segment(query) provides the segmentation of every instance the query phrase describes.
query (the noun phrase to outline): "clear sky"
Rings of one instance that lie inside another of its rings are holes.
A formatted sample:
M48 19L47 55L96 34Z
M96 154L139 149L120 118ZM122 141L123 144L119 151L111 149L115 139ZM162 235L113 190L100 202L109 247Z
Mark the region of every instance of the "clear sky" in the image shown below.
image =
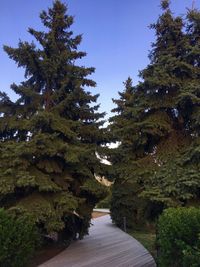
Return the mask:
M79 49L87 52L87 56L81 62L82 65L96 67L96 72L92 77L97 83L97 87L92 91L95 93L100 93L99 101L101 104L101 111L106 111L109 117L110 111L113 107L112 98L118 97L117 91L123 91L123 83L130 75L136 84L138 80L138 71L144 68L148 63L148 52L154 39L154 32L147 27L152 23L155 22L161 12L160 9L160 0L66 0L69 8L69 14L75 16L75 22L72 28L75 34L83 33L83 41ZM19 69L13 61L8 58L2 47L5 44L16 47L20 38L23 41L32 41L31 37L27 32L28 26L40 30L42 27L39 17L39 13L44 9L52 5L52 0L0 0L0 90L5 91L9 94L13 100L17 97L10 91L10 84L14 82L19 84L24 78L24 73L23 69ZM192 7L192 0L171 0L172 3L171 8L175 14L184 14L187 7ZM200 9L200 0L196 0L196 7Z

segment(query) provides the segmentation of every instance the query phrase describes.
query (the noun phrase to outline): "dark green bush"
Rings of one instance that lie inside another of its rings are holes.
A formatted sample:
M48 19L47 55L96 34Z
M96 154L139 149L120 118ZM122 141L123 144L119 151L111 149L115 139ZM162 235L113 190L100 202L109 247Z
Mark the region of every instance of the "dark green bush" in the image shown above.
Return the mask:
M96 205L97 208L110 209L111 201L112 194L111 192L111 188L108 188L108 193L107 197L106 197L102 200Z
M123 218L126 217L126 222L127 228L132 229L137 229L143 227L148 224L154 222L155 219L158 213L160 213L161 208L157 205L148 200L138 196L137 192L137 186L130 183L124 183L123 185L115 183L113 186L111 201L111 207L110 209L111 213L111 217L113 221L118 227L123 228Z
M0 209L0 266L5 267L25 267L28 261L32 256L39 241L39 235L35 226L32 222L30 217L26 215L20 216L13 215L2 209Z
M157 229L157 235L158 257L158 267L200 267L200 241L199 237L200 229L200 209L192 207L190 208L172 208L166 209L160 217L158 222Z

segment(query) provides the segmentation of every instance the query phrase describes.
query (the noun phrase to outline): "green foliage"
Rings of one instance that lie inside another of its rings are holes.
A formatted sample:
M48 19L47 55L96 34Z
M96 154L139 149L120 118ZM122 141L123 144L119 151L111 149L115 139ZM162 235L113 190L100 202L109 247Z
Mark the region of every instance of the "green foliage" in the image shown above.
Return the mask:
M199 267L200 245L200 208L170 208L165 210L163 214L160 216L157 227L157 235L158 257L158 266L163 267L180 267L178 266L187 267L189 266L194 267Z
M106 186L101 184L97 180L91 179L86 181L82 187L81 185L81 191L84 196L85 194L89 196L90 194L91 198L91 204L92 202L92 198L95 204L96 203L103 199L108 195L108 191Z
M140 215L145 211L145 203L140 203L143 202L139 199L138 199L134 189L130 184L123 184L123 186L115 184L113 186L113 193L111 201L111 216L113 220L119 227L123 228L123 221L125 216L128 229L133 227L133 221L136 225L140 219ZM140 208L138 208L138 203L140 206Z
M181 206L199 203L200 193L199 155L200 133L200 96L199 92L200 54L199 42L200 38L200 10L189 10L185 19L181 16L174 16L170 8L170 1L162 0L161 7L163 12L151 27L155 32L155 41L149 54L150 62L148 66L140 72L141 81L134 87L130 77L125 83L124 91L119 93L119 99L113 100L117 107L112 111L116 113L110 120L109 128L114 142L118 142L119 146L111 150L109 159L113 165L115 180L113 188L113 197L111 203L111 214L114 221L118 224L122 216L127 217L128 224L133 227L137 224L151 219L155 220L164 208L172 206Z
M107 196L96 205L97 208L110 209L111 207L111 203L112 191L112 187L113 186L107 188Z
M121 228L123 228L123 219L125 216L126 220L127 228L132 229L136 229L146 224L148 220L150 223L155 217L162 209L162 206L154 203L144 198L138 197L137 191L138 185L134 185L129 183L119 184L118 185L117 180L113 186L111 202L111 216L113 221Z
M0 206L14 211L19 209L23 212L27 212L33 215L35 222L41 229L44 234L55 232L62 233L70 233L70 238L81 232L82 237L87 232L92 210L98 200L104 197L104 189L98 185L95 179L95 174L99 175L104 170L104 166L97 157L97 153L101 156L105 156L107 138L105 130L102 126L104 114L98 112L99 105L95 103L99 95L92 95L90 91L86 91L86 87L95 87L96 83L87 77L94 72L94 68L87 68L75 62L85 56L85 52L77 51L82 39L81 35L74 36L70 28L73 23L73 17L67 14L67 6L60 1L56 0L51 8L41 13L40 17L46 31L39 31L29 28L29 32L35 41L31 43L20 41L16 49L5 45L4 49L8 56L16 62L18 66L24 68L26 80L17 85L12 83L11 88L19 97L14 103L5 93L0 93ZM83 223L79 223L77 214L81 214L80 219ZM85 212L80 211L84 205ZM67 223L64 218L68 218Z
M35 249L39 247L39 234L36 227L35 227L34 223L30 217L26 215L18 217L12 215L0 208L0 266L5 267L24 267L34 254Z

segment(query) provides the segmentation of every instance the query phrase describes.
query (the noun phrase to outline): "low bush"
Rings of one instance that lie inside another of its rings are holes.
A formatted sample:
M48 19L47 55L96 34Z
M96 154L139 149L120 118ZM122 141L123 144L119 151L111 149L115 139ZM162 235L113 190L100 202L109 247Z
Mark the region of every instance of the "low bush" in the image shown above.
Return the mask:
M37 245L39 241L39 235L37 231L36 227L32 222L31 218L27 215L19 216L13 215L2 209L0 209L0 266L5 267L25 267L27 263L33 254Z
M138 194L136 194L137 187L132 185L132 184L127 182L122 185L116 183L113 185L111 201L111 207L110 209L111 213L111 217L114 223L119 227L123 229L124 221L124 216L126 219L126 225L128 229L134 229L132 230L139 229L147 224L153 223L157 214L159 210L158 210L156 205L150 201L141 197L138 197Z
M160 217L158 222L157 229L157 242L156 240L158 251L158 267L199 267L200 265L200 209L192 207L190 208L172 208L166 209Z
M109 187L108 192L108 193L107 197L100 201L96 206L96 208L110 209L111 201L111 197L112 197L111 193L111 189Z

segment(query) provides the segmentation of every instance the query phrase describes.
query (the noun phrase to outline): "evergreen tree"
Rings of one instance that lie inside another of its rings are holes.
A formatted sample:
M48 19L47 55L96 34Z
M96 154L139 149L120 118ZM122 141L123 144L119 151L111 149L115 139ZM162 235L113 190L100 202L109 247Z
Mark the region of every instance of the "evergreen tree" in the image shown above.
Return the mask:
M185 33L185 50L181 57L186 67L185 77L183 75L184 81L181 85L178 97L176 99L176 111L177 115L180 119L181 123L182 138L179 136L179 142L182 141L181 153L177 153L173 155L173 159L168 161L155 176L153 184L154 188L147 191L152 197L152 192L155 190L160 197L164 196L170 205L193 205L199 203L200 191L200 187L199 183L200 179L199 170L199 117L200 111L199 106L200 102L199 95L199 82L200 66L199 62L200 56L200 12L197 10L188 10ZM172 146L174 146L174 142L172 142ZM157 197L154 192L154 197Z
M176 115L177 119L174 124L176 132L171 136L173 137L162 141L157 147L157 155L161 160L162 166L157 171L153 177L153 180L145 194L148 197L157 201L162 201L168 205L192 205L199 202L200 192L200 187L199 183L200 179L199 170L199 157L198 153L199 147L199 96L199 66L200 50L199 46L200 20L200 12L197 10L189 10L187 16L186 27L184 37L184 49L179 57L182 62L182 70L181 75L182 81L175 100L174 111ZM165 157L168 154L168 158Z
M197 10L188 13L189 24L185 33L184 24L182 17L174 17L169 7L169 1L165 0L161 2L163 13L152 26L156 33L156 40L152 47L150 55L150 64L139 74L143 81L133 88L129 100L124 98L124 110L120 109L121 101L114 101L118 107L114 110L119 113L111 119L111 129L115 138L121 143L111 157L112 163L116 163L118 153L121 157L118 163L118 173L113 187L112 214L113 220L122 225L122 217L127 216L128 226L143 222L146 219L154 218L165 206L178 205L185 205L193 201L197 201L199 192L199 175L197 171L198 151L195 166L191 161L194 150L190 145L198 143L198 134L194 127L195 123L198 129L199 107L198 95L199 89L198 83L199 75L198 63L199 63L198 19ZM126 122L119 131L120 122L125 120ZM124 214L119 214L119 209Z
M81 35L74 36L70 28L73 23L73 17L67 14L67 6L58 0L55 0L52 7L40 14L41 20L47 31L39 31L29 28L29 33L36 39L37 43L19 42L18 48L4 47L5 52L21 67L25 69L25 80L20 85L12 84L11 88L20 97L13 103L5 93L1 93L0 110L0 142L0 163L1 167L0 178L0 205L14 212L21 213L27 212L34 216L36 224L46 233L57 232L66 238L75 237L78 232L81 238L87 231L94 205L106 195L104 189L94 178L95 173L99 174L102 169L102 165L97 157L96 152L101 156L105 153L102 145L106 143L105 130L102 128L104 113L98 113L99 105L95 104L99 95L93 95L83 88L96 86L95 82L87 77L94 72L94 68L88 68L75 64L76 60L84 57L87 53L76 50L82 39Z
M116 224L121 227L123 226L123 217L126 217L126 222L128 227L132 227L138 224L144 223L144 219L153 207L153 203L149 203L144 199L139 196L143 190L148 176L152 171L155 164L152 164L151 157L145 155L145 149L147 141L145 135L140 130L140 123L145 113L145 108L141 105L140 94L137 87L132 86L132 81L129 77L124 84L125 88L124 92L119 93L121 99L112 101L118 106L111 111L118 113L111 118L109 128L113 135L113 141L118 141L118 147L111 150L110 160L113 164L115 180L112 191L111 210L111 215Z

